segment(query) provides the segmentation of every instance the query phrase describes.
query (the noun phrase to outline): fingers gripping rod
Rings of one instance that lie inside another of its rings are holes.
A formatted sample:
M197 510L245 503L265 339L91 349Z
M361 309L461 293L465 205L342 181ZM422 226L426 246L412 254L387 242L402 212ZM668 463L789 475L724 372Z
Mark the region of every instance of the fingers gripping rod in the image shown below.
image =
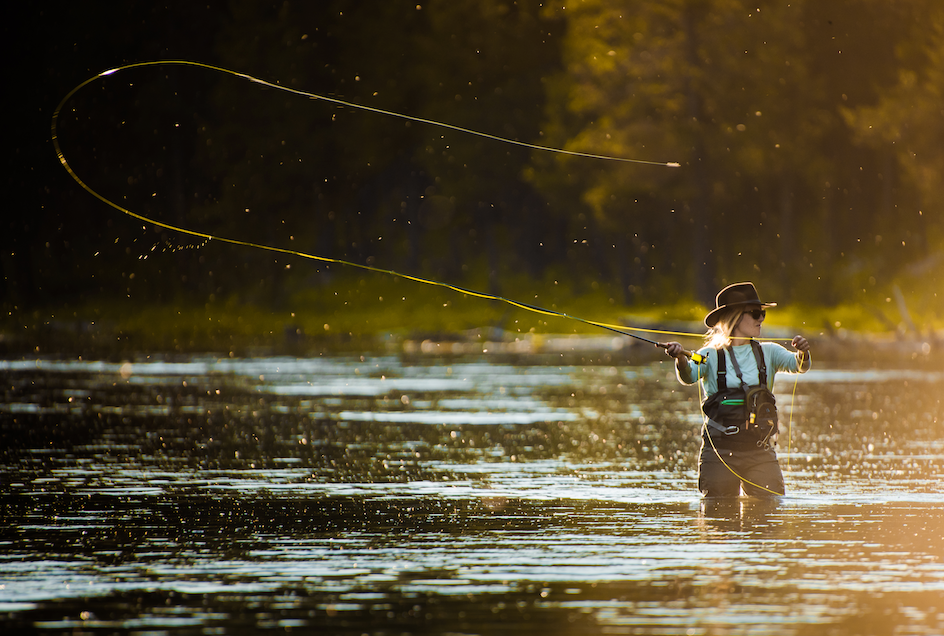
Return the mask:
M682 352L685 356L689 358L697 364L701 364L705 361L706 357L696 352L689 350L684 350L683 348ZM653 342L654 345L661 348L665 349L669 346L665 343Z

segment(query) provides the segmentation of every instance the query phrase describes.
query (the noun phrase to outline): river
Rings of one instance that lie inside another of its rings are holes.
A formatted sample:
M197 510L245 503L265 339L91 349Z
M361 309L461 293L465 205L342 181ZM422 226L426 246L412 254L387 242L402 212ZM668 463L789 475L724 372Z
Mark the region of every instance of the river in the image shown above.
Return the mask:
M677 384L670 361L623 363L502 357L481 353L445 357L401 354L339 355L309 358L147 357L124 362L42 359L0 360L4 397L0 410L0 494L3 512L0 540L0 629L6 633L244 634L265 631L358 635L365 634L768 634L841 635L944 634L944 437L940 415L944 373L906 367L862 370L820 362L805 376L777 376L782 426L778 448L789 492L779 500L702 501L695 486L700 420L697 389Z

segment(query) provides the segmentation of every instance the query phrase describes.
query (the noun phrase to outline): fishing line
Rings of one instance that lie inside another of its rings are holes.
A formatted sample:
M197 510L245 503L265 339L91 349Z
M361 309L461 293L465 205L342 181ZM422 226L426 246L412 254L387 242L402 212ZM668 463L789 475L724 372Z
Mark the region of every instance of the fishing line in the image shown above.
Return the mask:
M799 370L794 380L794 385L791 398L790 418L788 424L788 436L786 464L788 474L790 470L790 455L792 452L792 438L793 416L796 395L799 379ZM802 354L799 367L797 368L802 368L806 354Z
M342 265L440 287L479 298L503 302L515 307L543 315L567 319L607 330L664 348L666 344L649 339L632 332L700 338L703 334L630 327L599 322L489 294L430 279L366 265L258 243L220 236L162 222L125 208L95 191L78 176L69 163L59 143L58 120L63 107L78 91L95 81L129 69L163 65L189 66L219 72L292 94L357 109L448 129L505 143L537 150L592 159L667 167L679 167L678 162L660 162L578 152L526 143L446 123L362 105L284 86L225 68L188 60L166 60L134 63L107 70L87 79L68 92L54 110L51 122L52 142L60 162L71 177L86 191L107 205L131 217L155 226L208 241L213 240L322 262ZM704 358L699 353L684 351L686 356L700 363Z
M591 320L517 301L500 296L469 289L431 279L344 260L331 258L294 250L211 234L159 221L125 208L97 192L82 180L71 167L59 143L58 120L63 107L78 91L95 81L128 69L162 65L175 65L201 68L226 74L281 91L342 106L434 126L535 150L592 159L666 167L681 167L678 162L660 162L579 152L521 142L446 123L376 108L287 87L231 70L198 62L182 60L168 60L135 63L121 66L105 71L85 80L66 94L54 110L51 122L52 142L60 162L72 179L87 192L108 206L144 223L182 234L202 239L205 246L211 240L322 262L341 265L443 288L478 298L502 302L517 308L542 315L572 320L665 348L668 344L655 341L632 332L701 338L701 334L623 326ZM709 441L723 464L744 482L773 494L779 494L739 476L721 457L709 434ZM697 352L683 351L685 355L700 365L706 358ZM792 437L792 408L790 432Z
M128 69L164 65L190 66L209 70L225 74L288 93L351 108L447 129L529 149L585 158L675 168L682 167L679 162L665 162L587 153L538 145L507 138L444 122L418 117L347 101L285 86L232 70L204 63L186 60L157 60L128 64L104 71L86 80L71 90L60 103L53 115L52 130L54 143L56 143L56 122L60 108L77 92L92 82ZM57 143L56 145L61 161L65 163Z
M94 190L80 178L70 165L59 143L58 122L62 108L79 90L97 80L127 69L160 65L181 65L208 69L237 77L272 88L310 98L450 129L502 142L550 152L608 161L627 162L678 168L677 162L666 163L577 152L525 143L449 124L369 107L279 85L231 70L193 61L152 61L125 65L101 73L86 80L71 90L60 102L53 113L51 124L52 142L60 162L75 182L97 199L120 212L145 223L168 230L210 241L211 240L324 262L342 265L444 288L478 298L500 301L515 307L546 316L559 317L604 329L662 347L666 345L630 332L683 336L702 336L698 334L623 326L594 321L520 302L493 294L489 294L426 278L352 262L254 242L220 236L166 223L137 213L114 202ZM692 352L685 353L699 362L701 355Z

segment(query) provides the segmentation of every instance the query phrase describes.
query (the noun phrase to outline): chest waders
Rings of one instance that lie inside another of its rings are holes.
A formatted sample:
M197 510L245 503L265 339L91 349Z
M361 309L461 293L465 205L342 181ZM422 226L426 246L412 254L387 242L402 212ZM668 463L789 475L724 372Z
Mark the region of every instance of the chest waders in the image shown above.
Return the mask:
M744 380L734 352L728 347L718 350L717 377L718 391L707 399L703 405L703 410L708 419L706 433L714 446L735 449L753 447L769 449L771 437L778 432L778 417L775 398L767 385L766 367L762 347L751 339L750 344L757 363L759 385L749 387ZM729 388L727 384L726 351L731 354L732 365L739 381L739 387Z

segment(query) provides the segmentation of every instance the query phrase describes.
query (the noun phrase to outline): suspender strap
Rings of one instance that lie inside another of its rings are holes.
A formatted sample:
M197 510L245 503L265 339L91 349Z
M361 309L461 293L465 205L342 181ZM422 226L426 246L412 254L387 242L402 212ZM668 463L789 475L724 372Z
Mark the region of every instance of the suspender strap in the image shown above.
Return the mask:
M732 362L737 376L742 387L746 389L748 385L744 381L735 353L728 347L718 350L718 363L717 367L718 371L717 383L718 391L727 388L726 379L726 358L725 351L729 350L731 354ZM767 386L767 378L765 361L762 348L755 340L749 340L754 355L758 371L759 386Z
M754 354L757 365L759 378L759 385L763 386L767 386L767 378L765 360L760 344L753 340L749 340Z
M717 364L717 390L720 391L727 388L726 377L726 357L724 348L719 348L717 352L718 359Z

